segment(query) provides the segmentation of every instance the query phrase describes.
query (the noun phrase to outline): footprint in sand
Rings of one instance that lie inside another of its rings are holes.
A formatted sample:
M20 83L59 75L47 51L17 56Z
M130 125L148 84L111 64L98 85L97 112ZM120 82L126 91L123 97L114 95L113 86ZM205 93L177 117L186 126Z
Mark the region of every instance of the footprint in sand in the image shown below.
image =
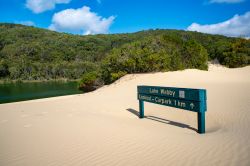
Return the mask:
M44 116L49 113L45 111L42 112L35 115L40 116Z
M3 124L9 121L5 119L3 120L1 120L0 123Z
M28 114L23 114L22 113L21 118L25 118L29 116Z
M32 126L32 124L26 124L25 123L24 128L28 128Z
M73 117L73 114L68 114L68 117Z

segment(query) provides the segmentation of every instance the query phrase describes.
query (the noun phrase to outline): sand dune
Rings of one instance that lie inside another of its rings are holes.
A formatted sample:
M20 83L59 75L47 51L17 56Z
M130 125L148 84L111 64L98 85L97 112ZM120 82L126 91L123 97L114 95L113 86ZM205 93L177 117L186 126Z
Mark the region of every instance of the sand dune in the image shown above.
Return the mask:
M67 166L74 165L161 165L173 165L177 166L188 165L210 166L215 165L250 165L250 66L236 69L230 69L219 66L210 65L209 71L202 71L191 69L183 71L147 74L141 74L127 75L113 84L102 88L94 92L80 95L75 95L5 104L0 105L0 166L42 166L63 165ZM192 88L207 88L208 110L206 114L206 134L202 135L196 133L197 125L196 113L153 104L145 103L145 119L138 119L137 85L170 86Z

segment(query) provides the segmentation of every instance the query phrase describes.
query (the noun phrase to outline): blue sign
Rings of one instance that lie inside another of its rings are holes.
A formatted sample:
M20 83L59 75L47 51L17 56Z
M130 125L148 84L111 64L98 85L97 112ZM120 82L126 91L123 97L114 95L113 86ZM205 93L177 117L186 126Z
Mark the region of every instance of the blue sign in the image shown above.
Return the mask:
M145 86L138 86L138 97L140 109L140 118L144 118L144 101L163 105L182 109L190 111L197 112L198 116L198 133L205 133L205 111L207 110L206 97L206 90L202 89L177 88L173 87L167 87Z

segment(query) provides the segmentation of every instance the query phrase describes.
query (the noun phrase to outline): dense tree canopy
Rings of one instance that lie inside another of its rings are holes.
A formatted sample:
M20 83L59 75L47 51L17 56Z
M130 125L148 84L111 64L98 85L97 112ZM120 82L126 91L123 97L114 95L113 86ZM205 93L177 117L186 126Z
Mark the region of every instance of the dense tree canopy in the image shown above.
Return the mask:
M128 34L92 35L84 36L59 33L43 29L14 24L0 24L0 80L40 80L63 79L75 79L86 78L84 81L95 78L105 82L106 84L114 81L127 73L134 73L181 70L187 68L195 68L205 70L208 68L207 64L208 60L218 59L220 63L229 67L238 67L245 66L250 64L250 41L245 39L225 37L226 36L203 34L203 33L174 30L151 30ZM93 72L98 74L93 77ZM92 75L85 74L92 73Z

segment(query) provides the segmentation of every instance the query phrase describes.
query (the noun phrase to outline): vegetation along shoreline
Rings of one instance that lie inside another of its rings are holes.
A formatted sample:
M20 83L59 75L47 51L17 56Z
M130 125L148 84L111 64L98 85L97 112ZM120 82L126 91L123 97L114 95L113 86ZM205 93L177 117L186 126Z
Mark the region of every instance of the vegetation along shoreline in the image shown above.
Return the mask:
M79 80L79 88L85 91L91 91L103 85L111 83L123 76L127 74L182 70L190 68L194 68L204 70L208 70L208 62L218 58L219 63L231 68L246 66L250 64L250 40L241 38L237 38L179 30L163 30L161 29L142 31L134 33L120 34L106 34L82 36L56 32L38 28L16 24L0 23L0 83L16 80L28 82L50 80Z

